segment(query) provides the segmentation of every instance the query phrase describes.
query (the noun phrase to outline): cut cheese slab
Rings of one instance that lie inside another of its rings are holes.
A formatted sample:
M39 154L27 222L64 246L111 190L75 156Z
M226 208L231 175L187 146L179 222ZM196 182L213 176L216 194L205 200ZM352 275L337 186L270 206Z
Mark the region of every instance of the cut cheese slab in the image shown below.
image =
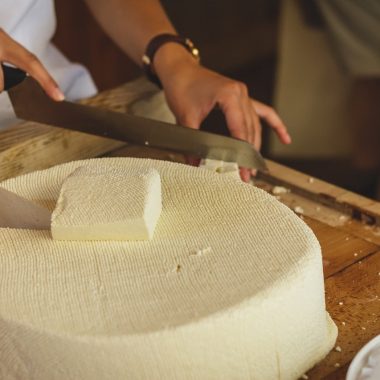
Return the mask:
M151 240L162 209L161 198L161 183L158 171L154 169L145 169L138 171L131 169L122 169L108 168L104 170L97 170L93 168L84 166L77 169L65 180L62 186L56 207L52 215L51 232L54 239L63 240Z
M54 209L63 181L77 168L85 165L98 170L111 167L141 170L155 168L161 176L163 209L152 241L54 241L48 231L0 229L0 377L38 380L107 379L233 379L284 380L296 379L323 358L334 345L338 330L326 311L321 251L317 240L307 225L290 210L264 191L231 178L193 167L161 161L126 158L106 158L65 164L2 182L2 187Z
M213 172L221 174L232 177L240 180L240 176L238 164L235 162L226 162L221 160L217 160L211 159L206 158L201 160L199 168L203 168L209 170Z

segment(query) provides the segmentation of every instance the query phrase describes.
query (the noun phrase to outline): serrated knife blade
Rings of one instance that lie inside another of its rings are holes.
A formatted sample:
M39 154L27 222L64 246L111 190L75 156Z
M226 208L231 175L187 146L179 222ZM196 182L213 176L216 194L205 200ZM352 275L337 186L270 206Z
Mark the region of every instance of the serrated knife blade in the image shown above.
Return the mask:
M182 126L107 110L95 107L66 101L56 102L50 99L33 78L27 77L18 84L8 89L9 95L17 117L26 120L45 124L123 141L133 144L146 145L153 147L175 151L185 154L231 162L237 162L239 166L253 169L266 170L266 164L260 153L253 148L249 143L236 139L204 131L191 129Z

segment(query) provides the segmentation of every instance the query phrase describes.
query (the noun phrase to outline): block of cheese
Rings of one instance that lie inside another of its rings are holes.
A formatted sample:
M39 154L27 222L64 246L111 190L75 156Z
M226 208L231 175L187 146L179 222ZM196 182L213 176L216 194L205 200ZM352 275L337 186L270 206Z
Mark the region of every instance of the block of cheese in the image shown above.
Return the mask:
M84 166L77 169L64 180L55 210L52 215L51 230L53 239L60 240L151 240L162 209L161 196L161 185L160 176L157 170L148 168L140 171L109 168L105 170L96 170Z
M199 167L202 168L209 170L213 172L221 174L232 177L240 180L240 176L238 164L235 162L227 162L220 160L216 160L207 158L201 160Z
M0 377L37 380L108 379L235 379L286 380L297 379L325 356L335 344L337 328L326 311L321 251L317 240L307 225L291 210L262 190L232 178L189 166L161 161L127 158L103 158L65 164L1 182L1 187L53 209L65 178L81 166L87 165L97 171L111 167L141 171L150 168L157 170L161 177L163 209L152 241L59 241L51 239L49 231L0 229Z

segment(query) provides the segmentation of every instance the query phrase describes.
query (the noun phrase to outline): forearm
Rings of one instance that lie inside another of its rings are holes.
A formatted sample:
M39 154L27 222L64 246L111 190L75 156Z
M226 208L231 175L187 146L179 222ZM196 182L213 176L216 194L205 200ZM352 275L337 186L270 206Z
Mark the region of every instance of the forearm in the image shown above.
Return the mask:
M166 15L159 1L157 0L85 0L94 16L105 31L125 53L139 65L141 65L141 58L149 41L158 34L165 33L176 33L175 29Z

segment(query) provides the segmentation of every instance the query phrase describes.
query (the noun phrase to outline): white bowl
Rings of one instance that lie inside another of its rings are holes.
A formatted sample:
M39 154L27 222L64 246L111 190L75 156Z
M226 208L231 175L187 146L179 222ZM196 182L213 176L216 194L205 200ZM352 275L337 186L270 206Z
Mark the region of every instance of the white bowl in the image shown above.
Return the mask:
M380 347L380 334L367 343L356 355L350 365L347 373L346 380L357 380L363 367L367 364L368 358L371 352L375 349Z

